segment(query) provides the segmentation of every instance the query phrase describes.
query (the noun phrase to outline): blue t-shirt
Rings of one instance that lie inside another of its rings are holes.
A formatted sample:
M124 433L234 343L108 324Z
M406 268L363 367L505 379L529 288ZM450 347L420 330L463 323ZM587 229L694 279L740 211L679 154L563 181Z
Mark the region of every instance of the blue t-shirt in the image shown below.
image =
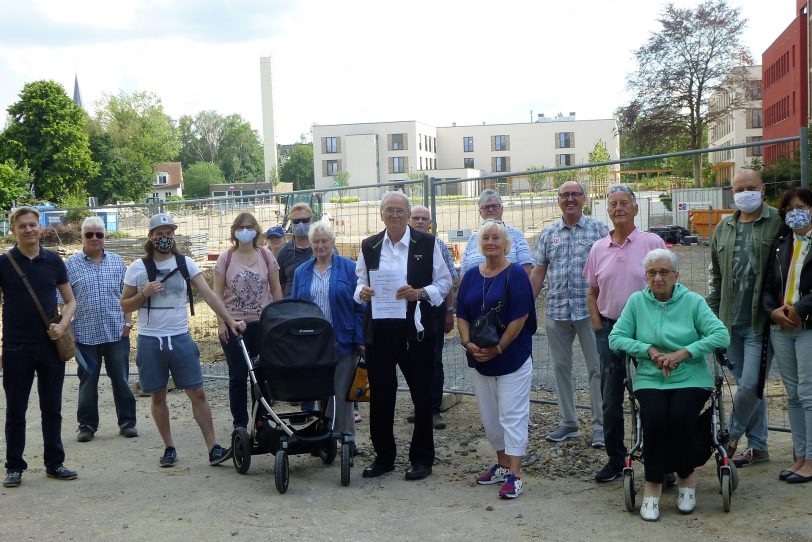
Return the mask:
M468 270L461 281L457 296L457 317L466 320L470 324L483 315L500 301L504 293L507 274L510 273L509 291L503 308L500 313L506 325L519 318L528 315L527 320L518 335L502 353L486 363L477 363L476 370L485 376L499 376L509 374L519 369L532 353L532 338L537 326L534 300L531 285L526 272L520 265L514 263L494 277L486 278L481 275L478 266Z

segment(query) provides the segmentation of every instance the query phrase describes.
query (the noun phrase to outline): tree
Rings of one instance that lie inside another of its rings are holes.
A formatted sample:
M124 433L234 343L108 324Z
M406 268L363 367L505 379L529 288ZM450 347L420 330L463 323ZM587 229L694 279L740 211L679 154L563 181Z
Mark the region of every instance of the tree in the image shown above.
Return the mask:
M184 174L184 192L186 197L193 198L202 198L209 197L210 192L209 187L212 184L222 184L226 182L222 172L218 166L209 162L197 162L189 167Z
M743 93L731 92L730 104L710 109L710 99L714 91L723 87L740 88L748 86L746 66L751 66L753 61L748 49L741 41L746 21L741 15L741 10L727 5L726 0L705 0L694 9L679 8L672 4L667 4L658 21L663 27L635 52L638 67L636 72L628 77L629 88L637 94L634 100L644 118L656 119L660 124L676 127L688 136L688 143L691 148L698 149L703 147L707 123L742 106L736 96ZM702 185L702 157L696 154L692 160L695 186Z
M610 168L609 166L597 166L588 168L588 176L591 187L600 186L604 185L608 183ZM598 139L595 144L592 151L588 155L588 159L589 163L596 163L610 161L610 156L606 144L602 139Z
M183 116L179 121L179 130L181 142L180 159L185 169L197 162L205 161L217 164L221 168L228 182L256 182L264 177L264 160L262 144L257 133L246 120L237 114L224 117L214 111L203 111L194 116Z
M348 171L342 169L336 173L334 177L335 181L335 186L340 187L345 187L349 186L350 175Z
M314 188L314 179L313 152L311 144L295 144L291 150L287 159L281 168L279 177L281 182L293 183L293 190L304 190Z
M537 193L544 190L544 186L547 181L548 175L542 172L546 168L543 166L539 166L531 165L527 170L534 172L529 174L528 176L531 192Z
M0 163L0 208L5 209L10 208L15 201L19 204L24 202L31 198L30 188L33 178L31 172L25 167L17 167L13 160L8 160L4 163Z
M181 151L180 156L183 167L187 168L196 162L205 161L217 164L219 157L219 151L225 128L225 119L217 112L209 110L200 112L193 117L186 115L181 117L179 121L179 129L181 141Z
M70 99L61 85L53 81L38 81L25 84L17 102L8 107L9 123L7 128L0 136L0 161L11 159L19 166L27 167L33 178L34 193L38 198L59 202L67 191L83 188L87 180L97 175L99 166L92 158L85 128L88 119L86 113Z

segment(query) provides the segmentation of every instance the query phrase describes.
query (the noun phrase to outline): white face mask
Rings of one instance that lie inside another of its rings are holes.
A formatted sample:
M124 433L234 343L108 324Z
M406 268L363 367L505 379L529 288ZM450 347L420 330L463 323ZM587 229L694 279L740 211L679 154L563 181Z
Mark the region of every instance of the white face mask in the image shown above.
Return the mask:
M745 191L734 194L734 201L737 208L745 213L753 213L761 206L762 202L761 191Z
M251 243L256 236L256 231L252 229L242 228L244 229L237 230L234 234L237 240L244 244Z

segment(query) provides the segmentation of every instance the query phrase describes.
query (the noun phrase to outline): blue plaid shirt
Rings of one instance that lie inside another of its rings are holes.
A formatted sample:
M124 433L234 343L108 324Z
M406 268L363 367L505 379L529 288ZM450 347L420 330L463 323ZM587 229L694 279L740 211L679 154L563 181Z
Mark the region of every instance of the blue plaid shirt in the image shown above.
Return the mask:
M454 262L452 258L445 242L438 237L436 237L436 241L451 276L452 283L458 279L458 274L456 270Z
M511 247L510 251L507 255L507 260L522 265L528 264L533 265L533 257L531 251L523 233L519 230L508 225L504 224L511 238ZM469 239L462 258L460 269L460 275L464 276L467 271L485 262L485 257L480 253L478 243L477 234L473 233Z
M67 269L68 279L76 299L76 310L73 322L73 326L77 342L86 345L97 345L105 343L115 342L121 339L124 322L124 315L119 304L123 288L123 281L126 269L123 259L118 254L105 251L100 265L98 265L82 251L68 258L65 264Z
M586 262L592 246L596 241L608 235L608 228L606 224L582 215L578 222L572 227L567 226L565 222L561 220L545 228L539 236L535 255L537 264L547 268L546 279L548 287L546 310L547 317L556 320L581 320L589 317L587 302L588 283L583 275Z

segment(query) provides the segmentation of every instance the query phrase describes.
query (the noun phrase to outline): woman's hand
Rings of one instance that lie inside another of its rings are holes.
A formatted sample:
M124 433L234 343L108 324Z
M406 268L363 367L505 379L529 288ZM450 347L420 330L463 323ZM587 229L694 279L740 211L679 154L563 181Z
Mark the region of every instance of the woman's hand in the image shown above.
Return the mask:
M681 349L677 351L669 353L661 353L657 358L658 367L662 369L664 376L669 377L672 370L676 369L683 361L690 358L690 354L686 349Z
M792 329L800 327L800 319L798 316L797 310L791 305L784 304L771 312L770 317L773 322L779 326L781 330ZM797 323L795 319L795 318L797 318Z
M647 352L650 359L656 363L658 369L661 369L662 367L661 363L658 360L662 354L655 346L650 346Z
M478 363L483 363L487 362L499 355L498 351L496 347L482 348L478 347L472 343L469 343L467 349Z

